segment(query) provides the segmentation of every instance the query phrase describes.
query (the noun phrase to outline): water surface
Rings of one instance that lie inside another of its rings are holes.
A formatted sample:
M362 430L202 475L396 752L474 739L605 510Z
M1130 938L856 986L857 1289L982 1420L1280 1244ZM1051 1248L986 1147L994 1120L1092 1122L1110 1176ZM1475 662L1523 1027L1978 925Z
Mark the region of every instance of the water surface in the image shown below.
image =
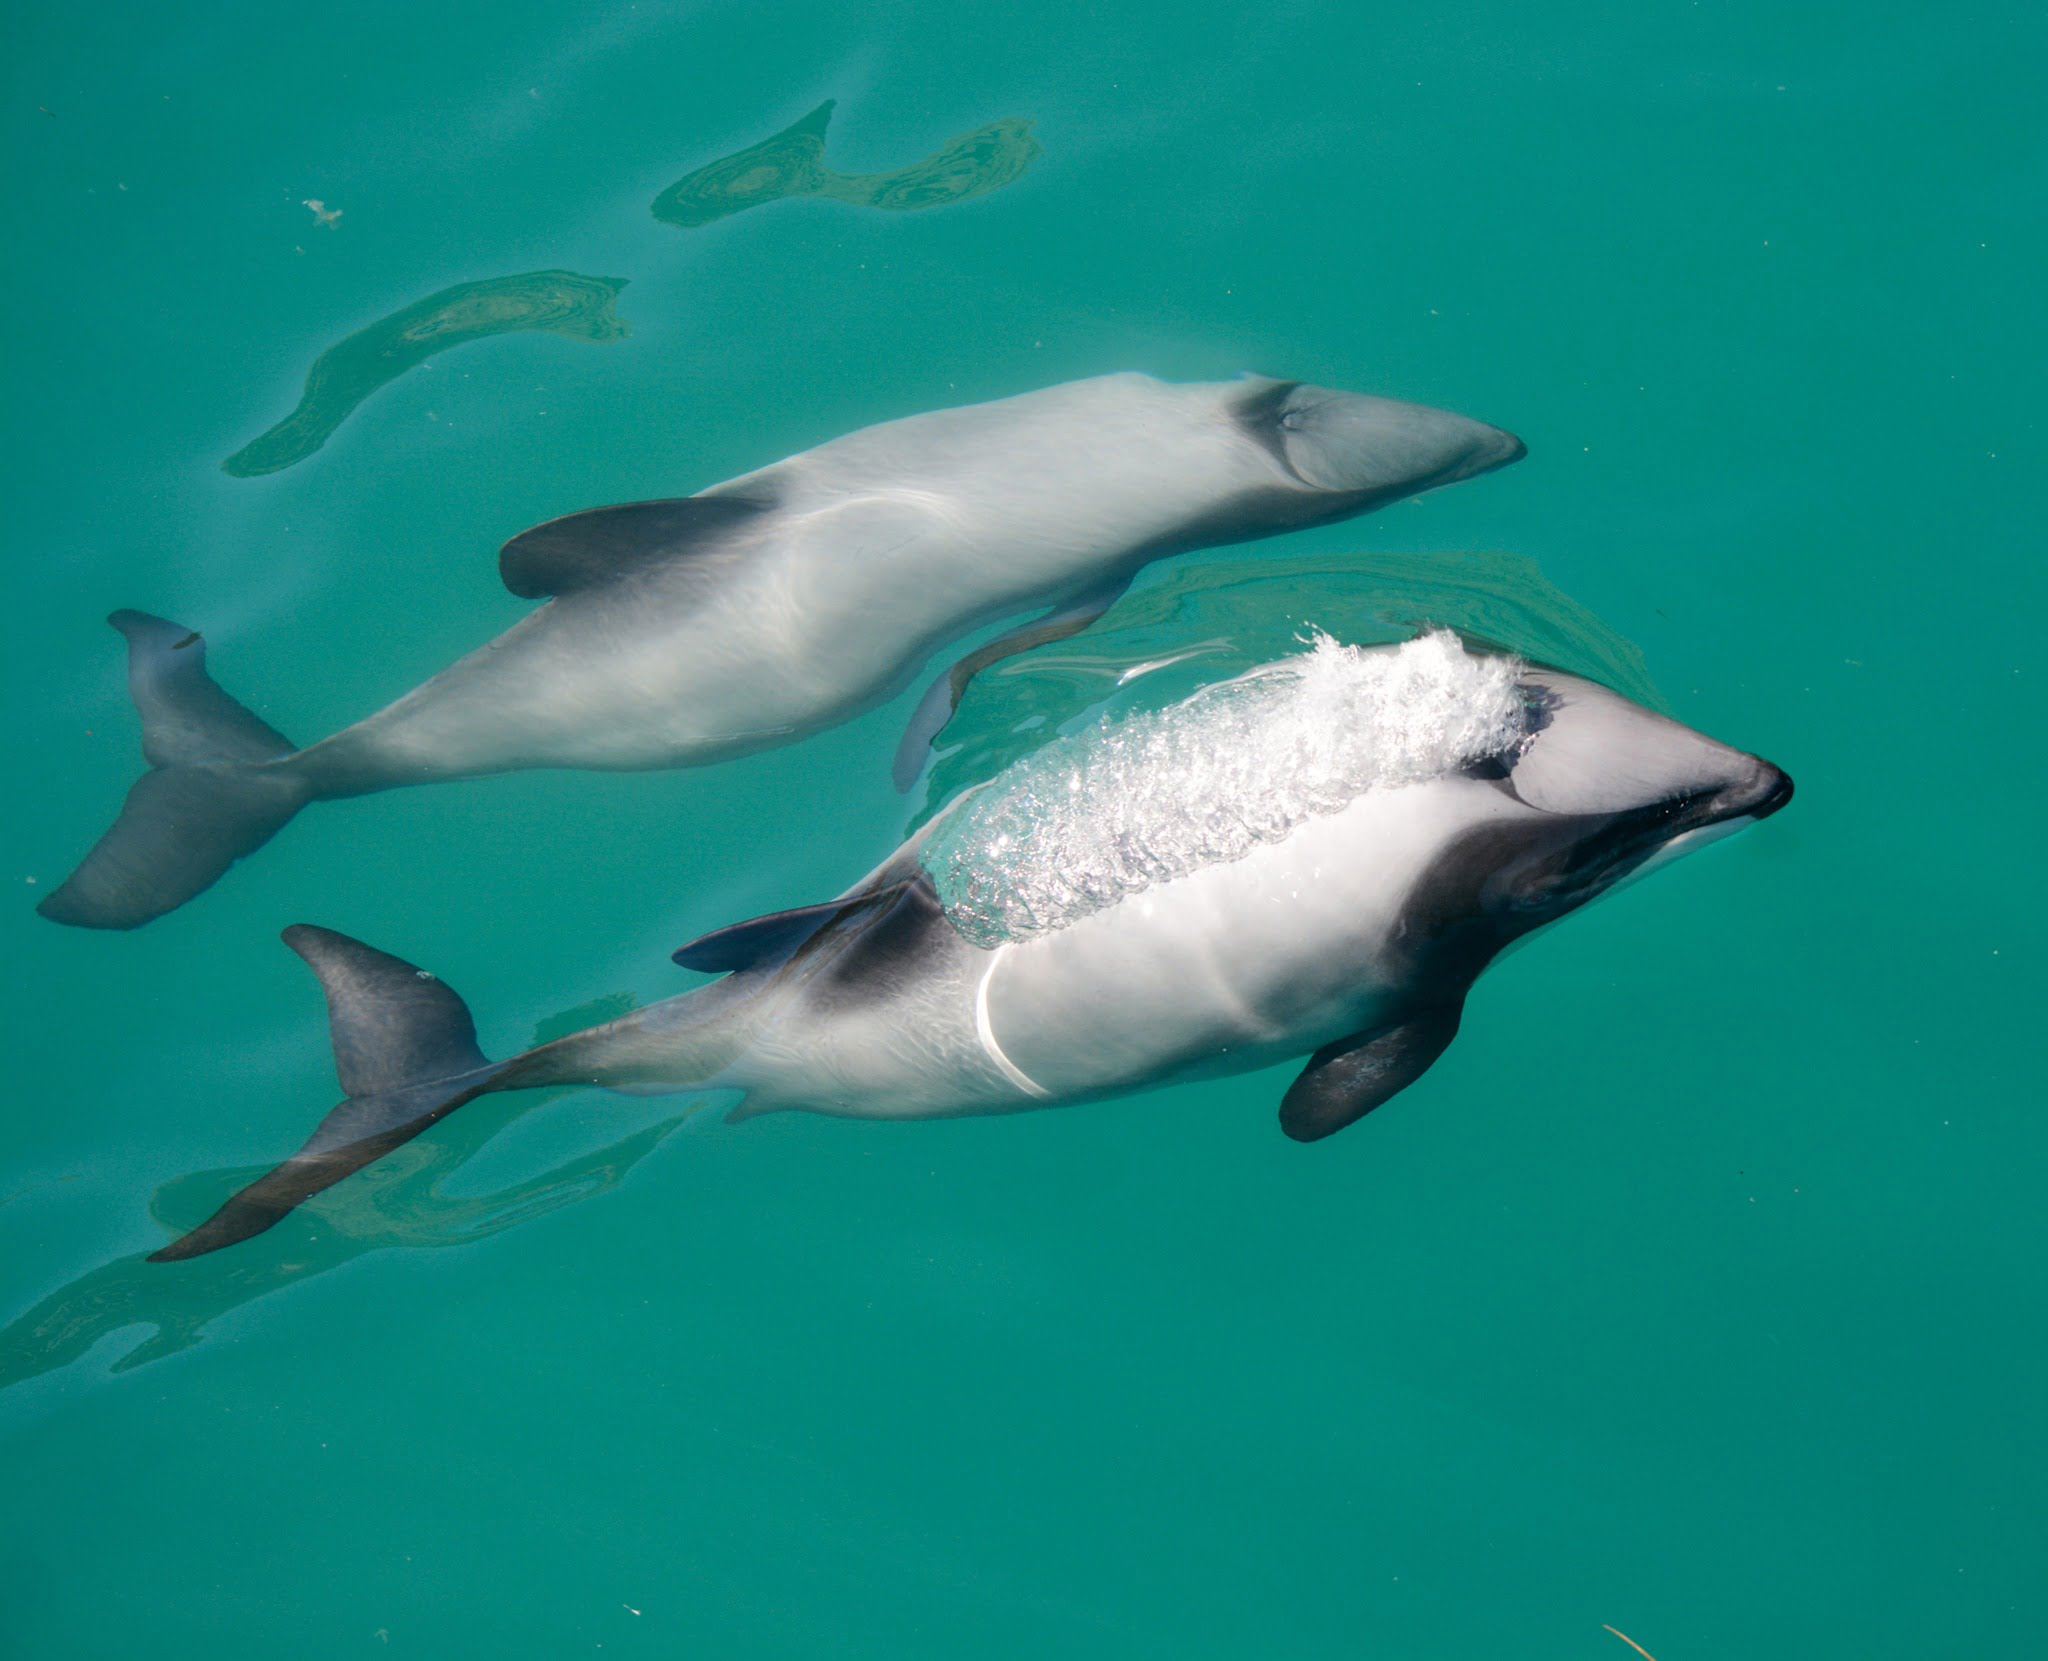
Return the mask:
M0 1647L11 1655L1171 1657L1615 1657L1618 1627L1660 1660L2026 1654L2041 1628L2043 1279L2038 746L2043 23L2023 10L1773 5L840 7L425 3L24 11L1 73L18 231L7 269L10 794L0 872L11 1069L0 1121ZM319 995L277 930L312 921L401 952L461 988L500 1054L561 1008L688 985L667 953L708 928L838 893L933 804L1176 640L1207 651L1124 687L1158 699L1340 620L1365 640L1440 621L1561 657L1791 771L1793 808L1532 942L1479 984L1458 1044L1419 1087L1343 1135L1303 1148L1274 1123L1290 1069L1064 1112L897 1127L782 1115L728 1128L674 1100L500 1098L462 1110L392 1167L257 1243L145 1282L137 1262L338 1100ZM1125 367L1188 379L1259 370L1464 409L1527 438L1523 464L1360 521L1152 572L1102 625L971 685L928 778L900 797L888 763L918 693L803 745L692 774L527 776L375 797L305 821L202 903L129 936L55 929L31 909L98 833L139 765L109 610L134 605L206 631L216 669L281 732L320 732L384 702L522 614L493 566L504 538L558 512L685 493L874 420ZM376 321L499 272L629 278L626 338L487 333L401 369L293 466L241 479L219 465L292 408L320 356ZM1029 123L1030 165L917 213L796 199L663 224L648 203L832 100L824 167L872 185L996 123Z

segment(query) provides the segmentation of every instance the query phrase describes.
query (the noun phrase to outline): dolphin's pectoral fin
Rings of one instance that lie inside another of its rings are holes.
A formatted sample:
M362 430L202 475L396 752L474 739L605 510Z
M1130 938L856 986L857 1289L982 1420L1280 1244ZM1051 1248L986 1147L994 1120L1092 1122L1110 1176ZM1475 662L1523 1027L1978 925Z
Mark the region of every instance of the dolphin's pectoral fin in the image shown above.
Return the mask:
M686 944L671 955L680 967L700 972L721 973L758 967L785 958L838 918L872 906L899 892L906 884L900 883L860 895L762 916L714 930Z
M756 497L708 495L608 506L579 512L536 525L510 539L500 552L501 577L511 593L531 600L572 592L674 557L703 551L741 524L774 505Z
M1446 1049L1459 1029L1462 999L1433 1007L1398 1026L1362 1040L1355 1035L1319 1049L1284 1096L1280 1109L1280 1126L1289 1137L1299 1141L1319 1140L1357 1121L1421 1077Z
M951 718L974 675L1002 659L1078 634L1098 620L1127 590L1131 578L1125 576L1106 582L1038 618L1013 628L963 656L935 679L918 703L897 750L892 774L898 792L907 792L920 773L932 743Z

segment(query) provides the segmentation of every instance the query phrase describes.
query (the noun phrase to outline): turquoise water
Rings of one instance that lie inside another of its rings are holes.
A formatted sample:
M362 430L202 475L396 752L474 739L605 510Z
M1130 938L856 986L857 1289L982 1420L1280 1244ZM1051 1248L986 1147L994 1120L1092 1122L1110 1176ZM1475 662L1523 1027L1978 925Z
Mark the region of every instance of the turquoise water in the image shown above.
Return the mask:
M0 1118L0 1648L12 1654L1626 1657L1774 1657L2023 1654L2040 1632L2042 1293L2037 727L2044 27L2021 8L1089 7L424 6L24 12L3 72L18 226L4 317L13 588L5 930L13 1085ZM1186 380L1255 369L1464 409L1523 435L1526 462L1368 519L1151 571L1117 617L973 688L928 787L943 794L1014 752L1016 720L1085 705L1089 678L1190 628L1249 653L1315 619L1370 639L1431 619L1571 662L1791 771L1800 795L1787 813L1588 912L1487 976L1445 1061L1369 1124L1303 1148L1273 1125L1292 1068L1057 1113L891 1127L784 1114L727 1129L675 1099L490 1097L247 1246L178 1266L139 1260L297 1142L337 1095L318 993L276 930L315 921L407 954L463 990L493 1054L683 984L667 953L710 927L838 892L928 808L891 788L888 761L917 693L799 746L688 774L530 774L316 808L199 902L131 935L56 929L31 910L104 826L139 765L110 609L137 605L206 631L216 674L276 728L306 742L379 705L523 614L492 566L507 535L573 507L683 493L873 421L1126 367ZM319 449L253 478L220 465L290 414L323 352L451 289L556 272L616 281L621 338L485 330L368 391ZM832 99L822 162L855 189L783 195L687 226L649 212L677 184L798 124ZM997 124L1040 148L978 192L949 145Z

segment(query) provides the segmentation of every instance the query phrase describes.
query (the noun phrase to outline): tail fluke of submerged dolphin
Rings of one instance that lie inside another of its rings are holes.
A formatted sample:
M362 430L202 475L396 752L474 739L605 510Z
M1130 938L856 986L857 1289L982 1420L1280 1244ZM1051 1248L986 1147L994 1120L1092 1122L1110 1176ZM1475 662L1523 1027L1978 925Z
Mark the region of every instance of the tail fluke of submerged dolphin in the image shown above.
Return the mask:
M270 1229L297 1205L377 1161L474 1098L497 1091L600 1086L636 1095L733 1088L723 1071L746 1046L774 1001L761 999L761 978L742 972L664 1001L550 1039L495 1063L480 1051L470 1011L453 989L417 966L333 930L296 924L281 937L316 973L326 998L338 1080L345 1096L292 1157L232 1196L204 1223L149 1256L151 1262L179 1261L231 1246Z
M214 883L233 862L263 846L313 795L303 778L280 765L296 747L221 689L206 672L201 635L148 613L122 609L108 620L129 642L129 688L142 722L142 748L149 768L131 789L115 822L66 881L41 901L37 911L60 924L107 929L133 929L174 909Z
M326 993L337 1074L346 1099L331 1111L296 1155L232 1196L208 1221L152 1254L150 1261L172 1261L198 1256L252 1237L272 1227L295 1206L417 1136L455 1108L491 1089L505 1068L488 1061L478 1047L472 1016L459 995L424 970L337 932L299 924L284 931L283 940L312 967Z

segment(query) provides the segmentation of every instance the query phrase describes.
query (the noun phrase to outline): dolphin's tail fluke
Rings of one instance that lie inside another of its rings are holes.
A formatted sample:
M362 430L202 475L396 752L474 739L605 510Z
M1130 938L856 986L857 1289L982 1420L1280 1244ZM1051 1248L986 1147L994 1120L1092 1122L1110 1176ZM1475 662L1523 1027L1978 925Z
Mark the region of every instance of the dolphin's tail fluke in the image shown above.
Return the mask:
M151 768L132 786L118 818L68 879L39 903L40 914L62 924L105 929L133 929L174 909L210 886L236 860L258 849L311 798L311 788L294 771L276 765L295 752L290 742L226 694L206 673L204 643L197 633L144 613L123 609L108 619L129 641L129 687L142 721L143 753Z
M293 1157L234 1195L205 1223L152 1254L150 1261L175 1261L211 1252L266 1231L299 1204L416 1136L460 1105L497 1087L506 1067L489 1062L478 1047L471 1013L457 994L424 970L334 931L300 924L284 931L283 940L314 969L327 998L338 1079L346 1096Z

